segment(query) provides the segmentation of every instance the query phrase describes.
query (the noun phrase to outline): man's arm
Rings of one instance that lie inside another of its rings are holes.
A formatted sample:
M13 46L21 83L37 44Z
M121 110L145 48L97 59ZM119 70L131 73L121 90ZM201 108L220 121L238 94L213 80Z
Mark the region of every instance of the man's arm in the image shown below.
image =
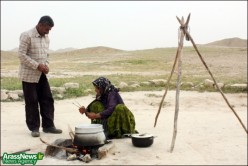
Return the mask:
M40 64L34 60L29 56L27 54L29 47L31 44L31 39L28 35L27 33L22 33L24 34L21 34L20 38L20 42L18 54L19 58L21 62L22 63L31 68L35 70L37 69L38 70L46 74L49 72L48 63L47 61L46 64Z
M19 47L18 56L21 62L22 63L31 68L35 70L36 69L38 68L39 63L34 60L30 58L31 57L27 55L28 50L31 43L31 39L28 35L27 33L22 33L24 34L21 34L20 38L20 42Z

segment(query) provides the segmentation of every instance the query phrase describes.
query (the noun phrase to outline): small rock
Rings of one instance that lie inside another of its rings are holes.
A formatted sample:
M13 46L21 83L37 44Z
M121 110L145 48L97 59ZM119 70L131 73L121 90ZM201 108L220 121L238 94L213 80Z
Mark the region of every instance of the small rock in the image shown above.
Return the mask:
M62 94L66 91L65 87L51 87L52 94L53 93L57 93Z
M1 100L7 100L9 96L5 93L7 92L1 91Z
M82 159L82 161L87 163L92 160L89 154L86 154Z
M137 88L141 86L138 84L133 84L131 85L130 86L130 87L135 88Z
M143 86L148 86L152 85L152 82L144 81L146 82L141 82L140 85Z
M67 161L69 161L77 159L77 155L75 154L69 154L67 158Z
M64 96L61 94L56 94L55 96L60 99L63 99Z
M120 82L119 86L118 87L122 89L123 88L129 87L128 86L128 84L124 82Z
M231 87L242 88L247 88L247 84L232 84Z
M23 94L23 90L16 90L12 92L15 93L20 97L23 97L24 95Z
M14 100L18 100L19 98L18 94L11 92L9 93L8 94L8 98Z
M217 84L221 90L224 86L224 83L217 83ZM217 87L218 86L214 85L214 88L217 89Z
M151 83L156 85L157 86L162 86L166 85L167 81L168 80L162 79L156 79L152 80L149 80L150 83L151 81Z
M205 79L204 82L204 86L209 87L214 87L214 81L207 79Z
M77 89L79 88L79 84L77 83L66 83L63 85L65 88L66 89L70 89L68 88Z

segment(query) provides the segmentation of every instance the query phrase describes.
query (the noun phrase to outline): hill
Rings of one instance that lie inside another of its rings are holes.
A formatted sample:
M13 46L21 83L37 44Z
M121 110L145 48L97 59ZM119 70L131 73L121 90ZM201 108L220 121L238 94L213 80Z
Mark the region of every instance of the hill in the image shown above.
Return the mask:
M107 47L102 46L99 46L95 47L91 47L79 49L70 47L56 50L55 51L53 50L49 50L50 53L59 53L70 52L74 51L86 53L112 53L123 52L123 50ZM10 50L7 51L12 52L18 52L18 47L15 48Z
M78 49L77 48L67 47L69 48L59 49L55 51L51 50L48 51L51 53L58 52L56 53L67 52L73 51Z
M125 52L122 50L113 48L101 46L97 46L99 47L90 47L82 49L75 50L75 52L78 52L92 54L101 54L108 53L106 54L112 53L116 53Z
M220 40L205 44L203 45L208 46L215 46L230 47L247 47L247 40L238 38L229 38L221 40Z
M99 46L95 47L93 47L83 48L79 49L70 47L66 48L62 48L57 50L49 50L50 53L62 53L69 52L91 54L102 54L117 53L126 52L126 51L109 47ZM246 47L247 49L247 39L242 39L235 37L233 38L229 38L211 42L206 44L197 44L200 45L204 46L225 47ZM13 52L17 52L19 48L15 48L7 51Z

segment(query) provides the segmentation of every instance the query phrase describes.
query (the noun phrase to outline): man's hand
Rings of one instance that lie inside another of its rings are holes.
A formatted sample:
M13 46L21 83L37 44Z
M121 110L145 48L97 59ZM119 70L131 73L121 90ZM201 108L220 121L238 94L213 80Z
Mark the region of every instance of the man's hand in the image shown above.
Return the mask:
M48 66L47 66L43 64L39 64L38 66L38 70L45 74L48 74L49 70Z
M49 70L49 67L46 65L45 64L45 69L44 74L48 74Z

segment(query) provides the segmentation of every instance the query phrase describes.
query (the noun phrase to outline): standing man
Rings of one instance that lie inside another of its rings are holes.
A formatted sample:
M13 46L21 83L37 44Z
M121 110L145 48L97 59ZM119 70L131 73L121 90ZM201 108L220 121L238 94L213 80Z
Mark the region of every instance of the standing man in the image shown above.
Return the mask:
M40 125L40 116L41 114L43 132L57 134L62 133L62 130L56 128L54 124L54 101L46 75L49 71L48 62L48 55L49 45L50 41L48 37L49 32L52 28L54 26L54 22L50 16L42 16L37 25L32 29L28 31L24 32L20 35L20 42L18 54L20 60L19 77L21 79L25 102L26 123L29 130L30 130L33 137L39 137L40 135L39 131Z

